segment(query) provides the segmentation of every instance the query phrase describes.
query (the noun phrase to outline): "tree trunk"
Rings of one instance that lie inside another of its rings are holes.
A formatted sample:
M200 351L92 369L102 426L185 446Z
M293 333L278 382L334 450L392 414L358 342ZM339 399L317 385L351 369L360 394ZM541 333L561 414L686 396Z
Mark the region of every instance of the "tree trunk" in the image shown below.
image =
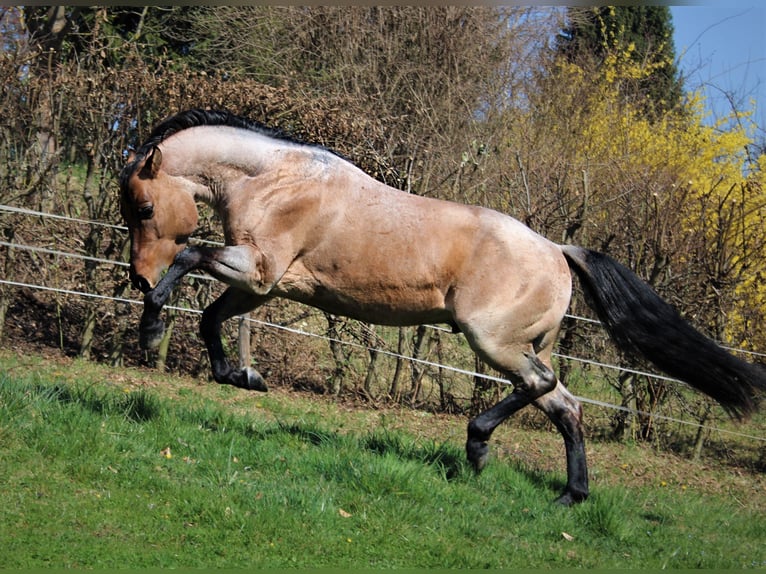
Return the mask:
M379 353L373 349L368 349L370 359L363 387L364 391L368 397L372 397L372 386L376 377L376 366Z
M425 364L413 361L411 367L411 379L410 402L413 406L417 403L421 388L422 380L426 370ZM413 339L413 358L418 359L423 359L428 353L429 341L426 336L426 325L421 325L416 328L415 335Z
M399 402L400 396L399 384L404 365L404 359L402 356L404 348L405 332L405 328L401 327L398 330L397 355L395 369L392 379L389 391L389 396L393 402Z
M335 316L325 313L325 316L328 322L328 333L330 350L334 360L335 366L331 374L329 384L331 393L336 396L340 394L343 388L343 381L347 364L347 357L344 355L338 327L340 322Z
M376 334L375 326L365 323L360 323L361 334L360 338L368 353L370 358L367 370L363 384L363 390L370 399L373 395L372 387L376 377L376 367L379 354L376 349L381 344Z
M157 351L157 356L155 362L155 368L160 371L164 371L166 368L169 348L177 315L176 311L169 308L165 308L166 318L165 329ZM168 302L168 307L177 305L180 296L177 290L171 296Z
M496 383L481 376L486 373L486 365L478 356L474 356L474 370L476 374L474 377L472 394L470 408L469 408L471 415L476 415L484 411L499 400L499 395Z
M621 405L630 411L617 411L613 431L613 437L617 440L623 440L629 436L634 440L636 439L637 423L637 413L638 407L635 377L633 373L622 371L617 378L619 382L617 386L621 396Z
M7 312L10 304L10 296L9 291L12 287L0 286L0 340L2 340ZM7 280L11 279L13 275L14 249L10 247L7 248L3 277ZM5 232L8 243L13 243L14 235L14 231L12 227L8 227Z
M92 345L93 343L98 312L98 307L94 304L89 306L87 311L83 329L81 336L80 349L79 353L80 357L87 359L91 358Z
M706 402L701 415L699 417L699 425L695 439L694 444L692 458L693 462L699 462L701 459L705 441L707 434L707 430L704 426L711 412L711 403Z

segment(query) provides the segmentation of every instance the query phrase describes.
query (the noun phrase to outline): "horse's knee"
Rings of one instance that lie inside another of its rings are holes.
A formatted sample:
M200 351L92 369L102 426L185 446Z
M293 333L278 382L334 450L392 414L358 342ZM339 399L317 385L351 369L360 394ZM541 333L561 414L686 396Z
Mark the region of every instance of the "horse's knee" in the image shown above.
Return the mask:
M202 267L215 277L228 284L256 295L266 296L270 292L281 276L284 270L278 266L276 259L273 255L265 253L255 244L248 243L234 246L227 246L216 251Z

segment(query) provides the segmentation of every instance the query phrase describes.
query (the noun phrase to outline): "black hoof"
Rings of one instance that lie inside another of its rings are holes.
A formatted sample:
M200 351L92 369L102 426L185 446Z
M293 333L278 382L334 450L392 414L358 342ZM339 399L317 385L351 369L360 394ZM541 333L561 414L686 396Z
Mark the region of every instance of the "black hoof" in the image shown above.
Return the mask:
M214 379L220 384L231 385L235 387L253 391L259 391L266 392L268 389L262 376L255 370L249 367L239 370L230 370L225 375L217 376Z
M468 461L473 467L476 473L480 473L486 465L489 455L489 448L486 442L484 442L468 439L466 446L466 452Z
M245 367L240 373L245 383L242 388L249 390L265 392L269 390L268 389L264 379L257 371L249 367Z
M574 493L566 491L557 499L556 499L555 503L562 506L569 507L575 504L582 502L587 499L588 495L587 493Z
M153 349L158 347L163 337L165 328L163 321L157 318L149 318L143 315L139 327L139 344L141 348L146 350Z

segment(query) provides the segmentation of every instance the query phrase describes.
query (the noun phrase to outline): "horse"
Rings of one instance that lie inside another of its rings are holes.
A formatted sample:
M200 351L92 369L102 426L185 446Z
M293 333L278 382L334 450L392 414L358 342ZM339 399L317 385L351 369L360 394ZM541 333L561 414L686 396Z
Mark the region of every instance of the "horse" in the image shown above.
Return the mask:
M159 313L183 275L198 269L229 286L203 313L199 327L216 383L266 392L264 379L253 367L235 368L227 359L221 339L221 323L280 297L362 321L393 326L444 323L463 335L474 352L514 386L506 397L468 422L465 450L469 462L478 473L487 463L490 437L499 424L530 403L546 414L564 439L567 481L557 502L567 506L585 500L590 493L580 403L557 378L551 362L552 351L572 294L573 274L579 278L588 301L619 349L645 358L661 370L715 399L734 418L747 418L757 407L758 392L766 389L765 371L732 355L691 326L643 280L611 257L584 247L555 244L513 218L490 209L415 195L387 186L326 147L301 142L229 111L190 109L160 122L137 150L131 151L120 175L120 210L129 230L131 283L144 293L144 308L139 327L140 345L146 349L158 345L164 329ZM188 243L198 223L197 200L211 205L222 224L226 244L218 248Z

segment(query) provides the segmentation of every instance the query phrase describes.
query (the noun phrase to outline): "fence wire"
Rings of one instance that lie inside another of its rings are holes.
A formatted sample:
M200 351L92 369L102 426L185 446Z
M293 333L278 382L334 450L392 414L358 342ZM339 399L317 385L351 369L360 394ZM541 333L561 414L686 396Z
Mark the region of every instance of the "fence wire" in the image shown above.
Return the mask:
M264 327L303 336L315 338L373 352L474 378L478 378L506 385L513 386L506 379L453 366L404 355L376 347L330 337L296 328L247 317L248 322ZM650 418L762 442L766 442L766 438L705 425L695 422L650 412L638 410L586 397L576 396L575 398L582 403ZM21 288L27 288L73 296L97 299L142 306L144 301L75 290L51 287L37 284L0 279L0 284ZM104 265L127 267L128 263L43 247L0 241L0 246L60 257L74 258ZM0 205L0 211L30 216L55 219L85 225L98 226L128 232L126 227L112 224L4 205ZM686 383L671 377L578 357L554 353L555 357L585 364L660 380L689 387ZM723 347L730 351L765 358L766 354L746 350ZM591 318L567 314L570 319L600 325L599 321ZM202 314L202 310L171 306L165 308L187 313ZM206 280L214 280L206 275L189 274L190 277ZM449 329L433 325L428 326L440 330L449 331ZM222 243L202 240L206 244L222 245Z
M396 353L388 350L336 338L291 327L247 317L248 322L272 329L279 330L302 336L315 338L377 353L434 368L441 369L474 378L479 378L509 386L513 386L508 380L491 375ZM650 412L638 410L586 397L574 395L576 399L582 403L647 417L657 420L675 423L762 442L766 442L766 438L706 425L695 422ZM143 301L79 291L0 279L0 284L57 293L67 295L98 299L143 306ZM625 372L623 367L553 353L557 357ZM686 385L684 382L657 374L627 369L631 373ZM166 305L166 309L201 315L202 310Z

